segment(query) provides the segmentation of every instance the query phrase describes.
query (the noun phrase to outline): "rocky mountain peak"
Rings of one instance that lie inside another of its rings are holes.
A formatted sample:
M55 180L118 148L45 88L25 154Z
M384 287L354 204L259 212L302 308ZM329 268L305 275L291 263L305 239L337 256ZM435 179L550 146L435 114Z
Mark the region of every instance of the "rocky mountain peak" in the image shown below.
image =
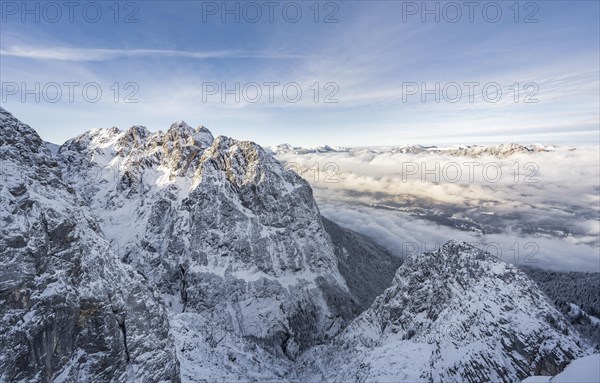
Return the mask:
M172 124L162 138L165 142L169 142L176 143L179 141L185 142L189 140L187 139L193 138L194 134L194 129L187 124L183 121L179 121Z
M172 124L162 138L163 142L170 143L177 145L178 141L181 145L194 145L206 148L212 144L213 138L212 134L208 129L203 126L200 126L195 129L191 127L184 121L179 121Z
M140 125L134 125L125 131L120 137L121 140L127 140L126 142L135 147L143 147L143 144L147 141L145 140L153 134L145 127Z
M194 131L196 139L201 142L206 146L208 146L212 145L214 138L210 130L205 127L201 125L200 124Z
M382 381L397 380L443 382L447 381L476 382L487 381L514 382L531 375L550 375L561 371L571 359L590 353L590 347L557 310L532 280L514 266L497 260L490 254L463 242L450 241L436 251L410 256L398 270L390 288L376 298L372 306L351 323L340 338L340 349L359 346L356 352L340 352L339 361L358 367L350 371L326 376L326 380L352 380L358 377L365 380ZM322 356L319 351L306 358L311 361Z
M114 148L119 156L124 157L128 155L133 151L138 150L144 150L148 143L148 139L151 135L151 132L146 127L137 125L138 126L133 126L123 132L119 131L113 131L114 136L117 137Z
M339 270L337 252L325 229L309 184L296 174L290 171L255 143L222 136L215 138L204 126L193 129L183 122L176 122L164 133L149 134L141 129L132 129L98 143L107 133L95 132L77 145L65 142L58 158L69 179L98 217L100 225L124 260L145 276L162 293L177 297L186 312L212 316L229 331L260 339L276 353L282 353L292 358L312 344L334 334L357 313L357 302ZM81 170L91 170L102 177L90 181ZM259 305L250 304L257 296L261 296Z
M237 187L250 183L256 185L266 181L275 182L279 184L285 181L281 178L287 178L301 185L305 184L303 180L294 177L292 173L284 174L284 168L270 156L258 145L249 141L240 141L224 136L219 136L214 141L212 146L206 150L203 156L202 161L210 160L209 164L215 169L219 169L225 172L229 181ZM281 189L282 193L287 189Z
M26 179L24 170L29 166L35 169L40 176L39 182L45 185L51 185L57 187L62 185L60 169L56 161L52 158L52 154L35 130L20 121L4 108L0 107L0 124L1 128L0 141L0 160L2 160L2 171L0 175L4 184L8 186L12 182L12 187L25 188Z

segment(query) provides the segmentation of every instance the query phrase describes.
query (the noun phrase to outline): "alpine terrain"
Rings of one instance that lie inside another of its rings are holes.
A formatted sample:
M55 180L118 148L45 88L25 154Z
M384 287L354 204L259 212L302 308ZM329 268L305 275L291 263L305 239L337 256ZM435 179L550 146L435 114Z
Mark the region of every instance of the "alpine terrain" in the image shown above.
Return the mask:
M142 382L309 381L514 382L533 375L557 375L573 360L593 353L590 345L524 272L462 242L450 241L437 251L411 255L404 263L369 238L346 229L321 216L310 185L257 144L221 136L216 138L204 127L191 128L184 122L173 123L166 132L151 132L141 126L91 130L50 150L34 130L0 108L0 154L2 182L0 186L0 262L0 382Z

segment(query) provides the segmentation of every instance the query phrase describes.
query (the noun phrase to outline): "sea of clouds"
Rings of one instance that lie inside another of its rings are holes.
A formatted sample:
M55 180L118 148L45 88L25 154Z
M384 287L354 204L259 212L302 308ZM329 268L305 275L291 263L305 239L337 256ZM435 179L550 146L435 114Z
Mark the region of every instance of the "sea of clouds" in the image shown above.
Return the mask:
M323 215L344 226L371 237L398 256L407 256L413 253L434 250L450 239L459 239L476 244L508 262L556 270L600 271L600 181L599 151L597 145L559 146L548 152L518 152L504 156L487 155L472 157L444 152L402 153L392 149L355 149L314 153L280 153L276 156L289 168L299 173L311 184Z

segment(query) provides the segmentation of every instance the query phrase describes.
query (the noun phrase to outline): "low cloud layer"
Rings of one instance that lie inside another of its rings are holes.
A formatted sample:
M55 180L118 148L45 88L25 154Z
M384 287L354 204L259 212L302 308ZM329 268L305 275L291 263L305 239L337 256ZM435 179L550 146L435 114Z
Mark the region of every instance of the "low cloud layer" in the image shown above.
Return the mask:
M591 146L561 147L551 152L517 153L503 157L485 156L473 158L436 153L416 154L395 153L391 151L352 150L348 152L335 152L300 154L279 154L279 158L311 183L323 214L342 225L372 237L399 256L405 256L413 252L433 250L450 239L459 239L475 243L509 262L557 270L600 271L600 215L598 148Z

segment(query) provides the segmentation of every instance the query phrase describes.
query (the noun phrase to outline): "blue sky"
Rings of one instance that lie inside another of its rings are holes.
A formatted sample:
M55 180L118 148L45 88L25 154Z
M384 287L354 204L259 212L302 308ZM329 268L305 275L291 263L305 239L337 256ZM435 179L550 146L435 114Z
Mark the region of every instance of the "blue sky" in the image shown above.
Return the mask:
M276 2L271 23L266 2L226 2L228 9L239 7L239 23L231 13L222 21L223 2L177 1L121 2L116 16L113 2L96 2L87 7L87 20L83 14L84 1L73 11L73 23L69 19L69 10L58 2L62 15L45 3L27 2L32 13L23 16L22 2L3 2L0 29L0 74L2 81L2 106L33 127L47 140L59 143L89 129L116 126L123 129L140 123L152 130L166 130L173 121L182 120L193 126L203 124L217 134L253 140L266 146L286 142L296 145L375 145L509 142L599 142L600 11L598 1L546 1L518 3L519 14L515 15L514 2L477 2L470 23L468 10L457 1L463 15L454 23L446 21L457 17L451 4L438 2L440 23L430 14L422 22L422 2L380 1L320 2L316 23L314 1ZM231 89L240 83L240 103L230 94L223 103L219 92L208 92L212 83ZM82 86L93 83L102 89L102 97L94 103L84 100ZM440 83L440 103L430 94L422 101L423 84L433 90ZM29 93L23 103L23 88L34 89L39 82L40 103ZM253 82L259 85L263 95L256 103L244 100L242 87L250 100L256 96ZM486 102L481 91L485 84L493 84L492 93ZM76 82L73 102L69 102L67 83ZM63 94L57 102L51 102L57 88L49 83L57 83ZM296 103L289 102L295 95L295 86L302 88L302 95ZM133 90L138 103L121 102ZM265 83L275 83L272 102ZM262 10L261 18L251 23L256 7ZM494 89L497 83L503 92L496 103ZM114 83L119 85L118 103L114 102ZM454 103L456 87L457 83L463 95ZM332 92L337 103L322 102ZM497 4L503 14L493 23ZM297 8L303 11L297 22L292 23ZM315 83L319 83L319 99L315 104ZM515 83L519 83L519 100L515 103ZM102 13L97 22L91 22L98 8ZM475 83L470 101L468 83ZM281 89L288 84L288 102ZM133 11L132 24L123 22ZM527 95L538 103L524 103Z

